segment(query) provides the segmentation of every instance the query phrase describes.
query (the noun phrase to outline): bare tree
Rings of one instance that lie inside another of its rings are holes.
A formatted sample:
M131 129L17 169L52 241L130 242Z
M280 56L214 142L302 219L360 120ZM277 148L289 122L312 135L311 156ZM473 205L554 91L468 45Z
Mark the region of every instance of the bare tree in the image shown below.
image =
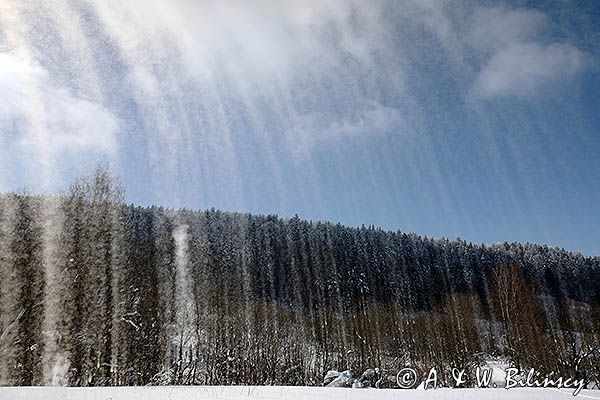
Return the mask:
M492 283L494 291L493 299L498 316L504 328L505 340L504 351L519 368L524 364L533 364L537 366L541 364L547 364L540 358L545 358L546 351L544 343L549 339L545 336L541 318L541 309L538 299L531 286L527 281L522 270L518 265L514 264L503 265L493 270L492 277Z

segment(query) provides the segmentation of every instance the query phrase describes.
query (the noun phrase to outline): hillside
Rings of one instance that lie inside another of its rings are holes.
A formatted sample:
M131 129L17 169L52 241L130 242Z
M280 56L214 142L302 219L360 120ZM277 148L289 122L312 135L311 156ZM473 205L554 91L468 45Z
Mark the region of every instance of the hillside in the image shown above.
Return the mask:
M518 366L558 372L599 381L600 259L538 245L513 243L478 245L458 240L434 239L401 232L388 232L371 227L349 228L338 224L216 211L171 210L159 207L146 208L122 204L120 190L111 177L102 173L74 184L70 191L59 197L8 194L0 197L0 294L0 385L66 384L75 386L106 385L184 384L319 385L327 369L350 369L357 373L377 366L393 372L403 365L430 368L471 367L490 357L503 357Z

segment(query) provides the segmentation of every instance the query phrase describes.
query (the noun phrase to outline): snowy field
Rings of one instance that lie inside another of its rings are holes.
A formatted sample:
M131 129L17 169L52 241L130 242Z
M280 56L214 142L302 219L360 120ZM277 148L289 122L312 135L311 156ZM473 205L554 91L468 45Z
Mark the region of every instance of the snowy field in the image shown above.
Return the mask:
M0 387L0 400L210 400L250 400L357 400L386 399L469 400L491 399L498 400L533 400L537 399L554 400L573 398L571 390L514 388L509 390L503 389L463 389L405 390L389 389L385 390L367 389L351 389L308 387L257 387L241 386L215 387L211 386L183 387L173 387L165 386L159 387L55 388L39 387ZM600 399L600 390L584 390L575 398L588 399Z

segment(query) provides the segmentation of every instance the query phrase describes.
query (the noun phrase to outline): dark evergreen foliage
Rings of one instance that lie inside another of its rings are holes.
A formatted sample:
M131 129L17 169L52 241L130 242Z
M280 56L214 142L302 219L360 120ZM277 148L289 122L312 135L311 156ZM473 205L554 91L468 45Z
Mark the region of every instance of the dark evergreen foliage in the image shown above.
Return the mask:
M460 240L435 239L399 232L388 232L371 227L351 228L336 224L210 210L203 212L123 205L117 184L102 170L95 177L76 183L70 192L58 198L11 194L0 196L0 380L1 384L139 385L151 383L212 384L319 384L326 369L385 367L392 370L406 364L446 368L478 364L485 356L502 355L519 364L551 369L555 366L592 378L598 357L600 282L600 259L539 245L512 243L477 245ZM519 288L516 295L506 291L508 287Z

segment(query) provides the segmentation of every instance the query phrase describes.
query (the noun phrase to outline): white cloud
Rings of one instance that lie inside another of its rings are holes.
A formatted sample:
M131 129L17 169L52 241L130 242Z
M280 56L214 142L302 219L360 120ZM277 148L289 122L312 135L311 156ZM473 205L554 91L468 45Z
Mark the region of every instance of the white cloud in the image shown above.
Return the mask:
M473 12L471 29L467 35L467 42L479 50L487 51L492 50L497 50L521 41L527 41L535 38L548 26L548 19L545 14L539 11L526 9L509 10L502 8L478 8Z
M329 145L336 139L358 134L359 127L352 124L366 124L369 118L377 118L362 107L361 98L380 100L380 82L400 93L404 90L403 58L392 51L395 20L386 17L386 3L377 1L368 4L361 0L311 0L274 2L270 0L209 2L182 0L162 2L108 0L92 2L104 29L118 46L129 68L128 78L139 110L152 131L152 141L161 145L149 146L152 160L162 166L178 159L180 149L187 149L192 136L201 136L202 144L232 159L236 157L235 127L237 106L241 105L251 116L244 121L245 130L256 132L269 140L277 141L281 136L299 146L329 137ZM191 89L191 94L181 97L182 87ZM274 120L275 129L264 128ZM173 99L181 100L181 108L173 103ZM350 114L359 115L355 118L342 118ZM235 164L227 161L227 168Z
M331 116L318 113L303 116L297 124L297 128L289 134L290 147L297 151L310 151L316 146L328 144L333 142L340 143L357 140L369 140L376 136L382 136L397 133L406 133L408 129L407 118L399 109L387 106L380 103L365 100L352 114L332 120Z
M500 8L480 8L474 12L471 30L467 36L469 45L481 54L484 60L469 94L473 98L491 98L505 96L532 97L544 89L561 82L567 82L584 68L586 55L572 44L546 41L543 33L549 26L548 17L540 11L523 9L511 10Z
M383 134L390 133L391 130L400 126L405 120L398 109L386 106L379 103L371 103L362 110L358 110L358 114L351 117L333 121L327 128L320 132L315 133L326 139L350 138L364 135Z
M534 43L517 43L496 52L479 74L473 88L473 94L478 97L485 98L500 96L514 95L524 97L533 96L542 88L551 84L570 79L583 69L585 55L571 44L551 44L546 46Z
M0 126L8 137L9 145L24 154L31 154L48 163L62 156L82 157L82 152L96 152L112 156L116 153L118 144L117 135L119 124L114 115L100 104L75 96L70 90L54 86L46 70L37 64L7 53L0 55Z
M114 116L100 105L90 101L73 97L66 89L57 89L45 94L45 116L43 122L48 133L47 141L43 147L53 154L68 153L81 155L81 151L94 151L113 155L117 148L117 137L118 123ZM30 132L20 138L19 144L24 147L35 146L41 146L42 135L37 132Z
M356 0L333 0L325 3L315 0L276 2L265 0L249 2L230 0L215 2L200 2L185 0L175 0L168 2L151 2L140 0L127 1L95 2L95 6L104 24L121 45L132 61L145 61L168 48L176 51L162 56L180 57L190 74L198 78L214 79L214 74L220 72L233 73L243 79L288 78L300 69L308 70L322 75L341 62L340 53L349 54L364 63L372 62L373 51L384 48L385 27L381 25L383 9L378 3L366 7Z

